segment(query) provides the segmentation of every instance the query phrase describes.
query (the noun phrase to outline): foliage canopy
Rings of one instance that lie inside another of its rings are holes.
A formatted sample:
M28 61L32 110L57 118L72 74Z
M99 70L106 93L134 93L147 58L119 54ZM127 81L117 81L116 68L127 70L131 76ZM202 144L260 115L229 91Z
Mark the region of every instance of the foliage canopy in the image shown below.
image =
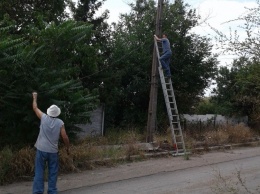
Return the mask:
M231 65L231 68L224 67L220 67L217 79L216 78L218 87L215 91L216 96L213 97L212 102L216 103L216 105L223 108L221 112L223 114L238 114L247 115L252 123L260 121L260 98L259 94L260 82L260 62L259 58L260 48L259 44L260 36L259 30L260 20L260 2L257 0L257 7L249 9L248 10L247 14L237 19L245 22L241 28L246 32L247 36L244 40L240 40L235 30L234 35L229 38L222 33L216 30L221 45L225 52L229 52L238 56L238 59L235 59Z
M128 14L122 14L118 23L113 24L114 30L112 34L113 38L111 47L113 52L110 58L111 67L106 74L115 76L107 78L104 83L104 99L109 111L108 117L110 123L116 125L134 124L144 126L146 123L149 98L151 63L152 65L153 37L155 29L156 5L154 1L150 0L139 0L134 4L130 4L132 11ZM195 104L204 93L204 89L210 85L210 81L214 76L217 69L217 61L216 56L211 53L212 46L209 39L189 32L190 30L198 24L198 19L194 10L190 10L188 5L184 4L183 1L177 0L173 5L169 1L165 1L163 9L163 17L162 21L163 31L167 32L169 40L173 45L172 49L173 53L171 65L171 69L173 73L173 81L178 107L181 113L190 111L191 107ZM166 120L166 114L162 91L159 90L159 110L158 116Z

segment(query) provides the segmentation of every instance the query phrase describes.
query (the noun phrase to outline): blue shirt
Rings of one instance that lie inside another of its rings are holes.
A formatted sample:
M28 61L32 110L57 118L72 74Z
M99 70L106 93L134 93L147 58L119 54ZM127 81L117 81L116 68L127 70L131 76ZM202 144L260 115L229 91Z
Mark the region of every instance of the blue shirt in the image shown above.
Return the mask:
M168 39L166 38L162 38L161 40L162 44L163 52L164 53L168 51L170 51L171 53L170 43Z
M36 142L35 145L36 148L41 151L51 153L57 153L58 151L58 142L59 140L61 127L65 124L64 123L61 119L55 118L53 118L45 114L43 114L41 118L40 131Z

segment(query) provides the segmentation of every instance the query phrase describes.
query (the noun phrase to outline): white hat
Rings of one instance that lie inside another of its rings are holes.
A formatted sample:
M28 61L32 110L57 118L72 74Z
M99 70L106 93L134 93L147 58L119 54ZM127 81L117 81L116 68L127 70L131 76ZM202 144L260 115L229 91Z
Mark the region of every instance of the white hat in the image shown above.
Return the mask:
M61 111L59 107L55 105L51 105L47 110L47 114L52 117L56 117L60 115Z

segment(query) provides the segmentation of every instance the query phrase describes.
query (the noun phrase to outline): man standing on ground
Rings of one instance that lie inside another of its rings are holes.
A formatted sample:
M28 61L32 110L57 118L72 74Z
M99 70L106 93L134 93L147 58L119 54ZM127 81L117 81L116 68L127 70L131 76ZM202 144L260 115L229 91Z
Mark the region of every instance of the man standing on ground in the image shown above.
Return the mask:
M172 53L169 40L168 39L166 34L164 32L163 35L161 39L159 38L155 35L153 36L155 37L157 41L161 41L162 43L163 53L161 57L159 59L164 70L165 70L166 76L170 78L171 76L170 66L168 65L170 65L170 61L172 54Z
M64 142L69 155L69 139L67 135L65 129L63 120L56 118L61 114L60 108L55 105L50 106L47 110L47 114L43 113L37 106L37 92L32 92L33 100L33 109L37 116L41 121L40 126L40 130L35 146L37 150L36 154L35 163L35 173L33 185L33 194L44 194L44 176L45 164L47 161L48 173L48 194L56 194L58 193L56 185L57 181L58 171L58 143L60 134Z

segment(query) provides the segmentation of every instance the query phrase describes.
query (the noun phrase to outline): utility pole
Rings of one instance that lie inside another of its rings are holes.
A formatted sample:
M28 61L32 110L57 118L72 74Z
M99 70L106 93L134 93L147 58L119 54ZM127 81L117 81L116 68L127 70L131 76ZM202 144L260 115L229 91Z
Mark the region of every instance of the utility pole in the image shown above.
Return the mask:
M153 54L152 71L151 76L151 80L150 97L148 114L147 127L147 138L146 140L149 144L149 142L153 142L153 137L156 127L156 120L157 106L158 86L158 62L155 45L154 47ZM156 35L161 37L162 31L162 27L161 20L162 14L163 0L158 0L157 14L156 21L156 28L155 33Z

